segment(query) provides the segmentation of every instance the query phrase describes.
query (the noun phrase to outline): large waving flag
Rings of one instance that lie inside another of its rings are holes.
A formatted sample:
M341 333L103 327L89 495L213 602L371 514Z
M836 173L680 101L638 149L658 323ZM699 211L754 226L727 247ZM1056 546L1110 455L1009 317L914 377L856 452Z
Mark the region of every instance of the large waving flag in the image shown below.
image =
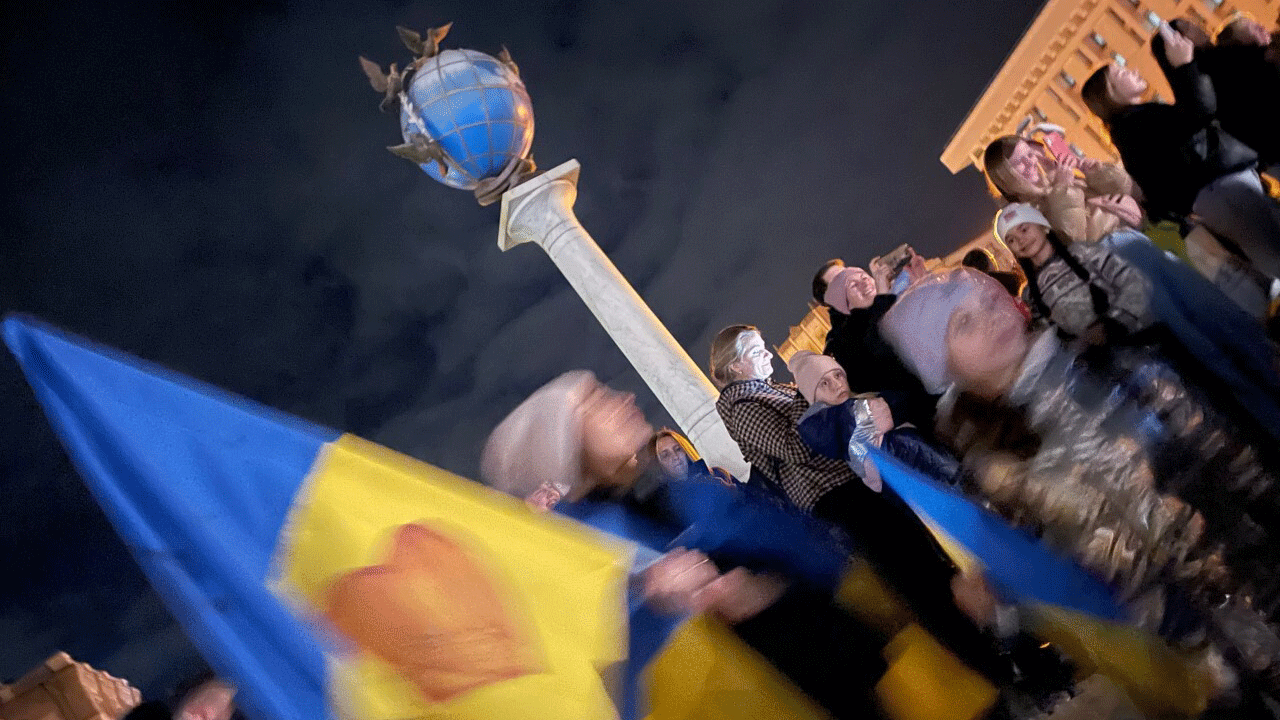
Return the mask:
M1068 559L1055 554L1024 531L1013 527L990 511L875 448L868 450L884 481L905 500L932 531L963 572L982 572L1004 594L1022 607L1024 629L1055 645L1075 662L1082 677L1096 672L1117 682L1140 707L1155 716L1194 717L1202 713L1214 691L1212 679L1195 659L1174 651L1153 634L1125 623L1125 615L1104 583Z
M1018 601L1048 604L1111 620L1122 619L1123 614L1106 585L1071 561L1052 552L1025 532L1013 527L993 513L872 446L869 452L883 480L901 496L940 539L963 569L981 568L1000 589Z
M533 515L523 504L476 484L355 437L340 435L22 317L8 317L3 334L85 481L162 598L214 669L239 687L238 702L254 720L311 720L328 717L392 720L408 718L595 720L611 718L817 718L823 713L729 633L709 620L632 624L628 592L638 547L562 518ZM629 646L662 648L644 668L628 664Z

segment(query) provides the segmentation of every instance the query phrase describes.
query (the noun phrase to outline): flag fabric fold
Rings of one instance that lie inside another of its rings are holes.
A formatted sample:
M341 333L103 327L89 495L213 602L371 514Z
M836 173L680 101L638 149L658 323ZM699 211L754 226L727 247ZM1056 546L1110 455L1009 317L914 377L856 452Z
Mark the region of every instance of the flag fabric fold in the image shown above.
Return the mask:
M476 720L499 717L578 719L750 718L762 707L778 718L820 718L824 714L735 637L706 618L678 623L630 623L639 546L564 518L536 515L514 499L372 443L328 430L24 317L9 316L2 333L79 472L156 590L211 667L239 688L237 702L253 720L446 718ZM629 646L662 648L648 667L626 669ZM752 679L734 684L735 697L725 696L727 676Z
M1022 606L1022 629L1059 649L1075 663L1081 678L1096 673L1112 680L1145 712L1158 717L1194 717L1203 712L1214 692L1212 672L1201 656L1177 651L1151 632L1127 623L1126 615L1104 583L1068 559L1057 555L1022 530L1016 529L991 512L872 447L871 455L885 482L907 502L936 535L943 546L965 572L982 572L1006 598Z
M252 676L261 680L241 687L240 703L258 718L324 717L324 656L305 625L274 598L262 582L293 495L309 471L314 457L336 434L117 352L94 345L29 318L15 316L4 319L3 335L82 477L161 598L215 671L233 678Z
M875 448L870 448L870 454L885 483L901 496L940 539L950 553L960 555L959 564L980 568L1003 593L1020 603L1040 603L1064 608L1108 620L1122 620L1124 614L1106 585L1069 559L1054 553L1024 531L1014 527L969 499L914 470Z

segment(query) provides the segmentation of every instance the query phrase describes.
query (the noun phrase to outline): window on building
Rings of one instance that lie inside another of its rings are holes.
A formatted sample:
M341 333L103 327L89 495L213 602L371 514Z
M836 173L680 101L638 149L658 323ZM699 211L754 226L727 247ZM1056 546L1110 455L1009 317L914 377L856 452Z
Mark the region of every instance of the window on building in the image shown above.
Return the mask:
M1095 128L1095 124L1092 122L1083 126L1087 135L1096 143L1097 149L1100 149L1107 156L1111 158L1116 158L1117 154L1111 141L1109 136L1104 129L1099 126Z
M1122 67L1126 65L1127 62L1124 56L1117 52L1113 51L1111 55L1114 63Z
M1066 88L1073 88L1076 84L1076 80L1068 73L1064 70L1059 72L1059 79Z
M1205 0L1205 5L1211 10L1216 10L1220 9L1224 5L1223 0Z
M1105 39L1101 34L1095 31L1090 33L1089 38L1096 47L1100 48L1104 48L1108 45Z
M1055 113L1055 117L1064 118L1070 118L1069 123L1077 122L1081 119L1079 114L1075 108L1070 104L1066 103L1060 95L1053 88L1049 87L1045 89L1046 96L1051 99L1056 106Z
M1069 149L1078 157L1083 157L1084 155L1083 151L1074 143L1069 143Z
M1186 10L1186 16L1203 27L1209 27L1210 25L1209 21L1193 7L1188 7Z
M1153 101L1157 103L1162 103L1166 102L1162 95L1158 92L1153 93Z
M1141 2L1140 4L1140 0L1128 0L1129 4L1135 9L1140 8Z
M1032 107L1032 113L1036 119L1040 122L1048 121L1047 115L1038 107Z
M1145 23L1148 29L1153 31L1160 26L1162 20L1160 16L1153 11L1148 11L1145 16Z
M1115 25L1123 34L1127 34L1132 40L1134 45L1144 45L1148 39L1136 28L1142 23L1143 12L1138 5L1130 5L1131 12L1124 18L1110 7L1106 9L1105 19L1112 21L1108 24ZM1121 7L1118 2L1115 7Z

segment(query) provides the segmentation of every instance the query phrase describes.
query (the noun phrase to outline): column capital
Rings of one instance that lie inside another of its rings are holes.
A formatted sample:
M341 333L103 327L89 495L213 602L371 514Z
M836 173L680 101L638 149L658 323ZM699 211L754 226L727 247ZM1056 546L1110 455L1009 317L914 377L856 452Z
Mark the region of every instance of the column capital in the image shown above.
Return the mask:
M577 184L580 172L580 163L575 159L571 159L506 191L502 196L499 223L498 245L503 252L522 243L544 239L543 234L527 232L519 217L521 210L549 193L559 191L562 195L560 201L570 212L576 198Z

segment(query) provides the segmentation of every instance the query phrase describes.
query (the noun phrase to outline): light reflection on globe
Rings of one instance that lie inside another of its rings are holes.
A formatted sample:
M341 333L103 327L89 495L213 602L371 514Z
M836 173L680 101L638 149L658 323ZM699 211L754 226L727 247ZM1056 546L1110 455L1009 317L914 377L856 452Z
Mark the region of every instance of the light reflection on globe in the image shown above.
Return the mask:
M448 174L442 174L436 162L420 164L421 169L437 181L458 189L474 190L480 181L500 174L512 161L526 156L533 140L534 122L530 98L521 80L513 70L494 57L469 49L448 49L429 59L413 76L405 92L408 102L401 102L400 119L402 134L408 143L412 134L421 133L436 141L448 156Z

